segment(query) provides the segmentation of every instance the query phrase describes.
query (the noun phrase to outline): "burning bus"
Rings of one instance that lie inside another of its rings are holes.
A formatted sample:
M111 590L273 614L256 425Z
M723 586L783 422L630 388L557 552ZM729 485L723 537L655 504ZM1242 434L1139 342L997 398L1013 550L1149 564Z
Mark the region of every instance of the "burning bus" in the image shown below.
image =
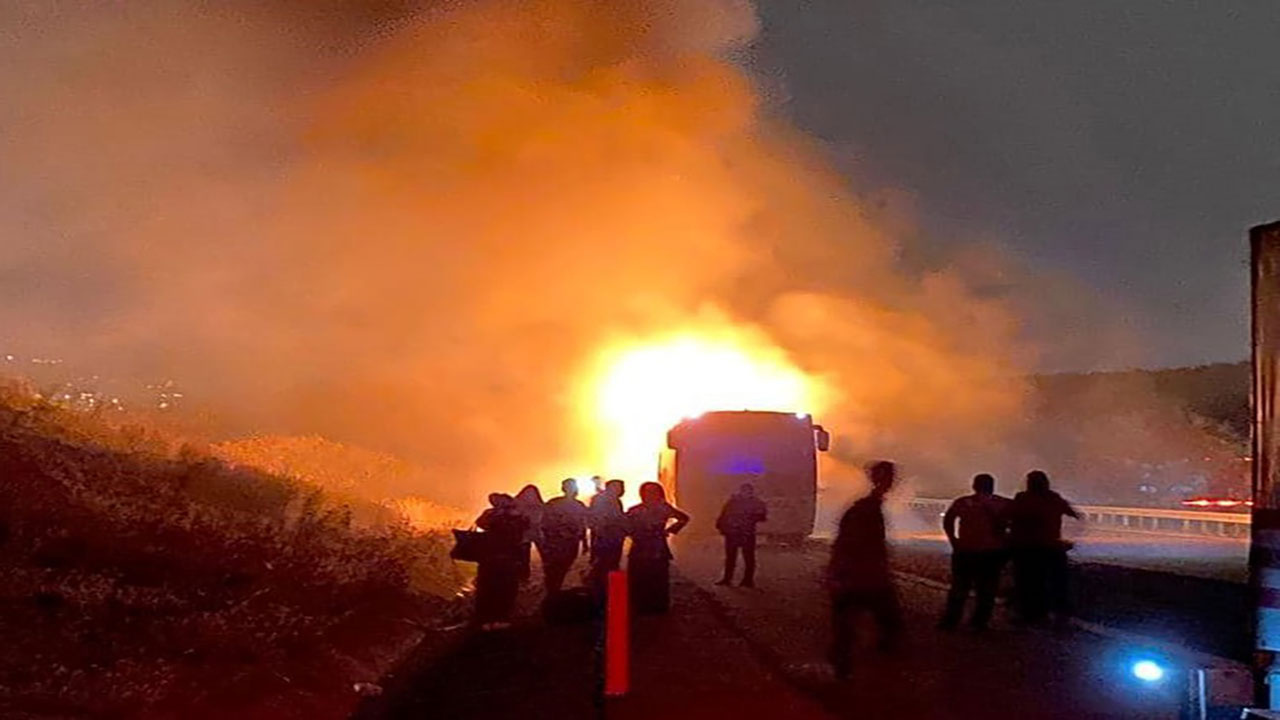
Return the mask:
M744 483L751 483L768 508L769 518L760 528L761 534L789 541L802 539L813 531L817 501L817 453L829 448L829 434L807 414L757 411L716 411L685 420L668 430L667 447L660 455L659 479L678 505L694 517L687 532L713 534L716 519L723 503Z

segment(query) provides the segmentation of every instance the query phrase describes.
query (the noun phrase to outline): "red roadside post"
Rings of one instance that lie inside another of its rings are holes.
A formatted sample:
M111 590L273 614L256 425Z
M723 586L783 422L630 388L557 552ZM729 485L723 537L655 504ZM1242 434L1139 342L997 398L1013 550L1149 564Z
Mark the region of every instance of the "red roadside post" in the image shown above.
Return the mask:
M605 683L604 692L606 697L621 697L629 691L629 625L628 579L625 571L617 570L609 572L607 586L605 641Z

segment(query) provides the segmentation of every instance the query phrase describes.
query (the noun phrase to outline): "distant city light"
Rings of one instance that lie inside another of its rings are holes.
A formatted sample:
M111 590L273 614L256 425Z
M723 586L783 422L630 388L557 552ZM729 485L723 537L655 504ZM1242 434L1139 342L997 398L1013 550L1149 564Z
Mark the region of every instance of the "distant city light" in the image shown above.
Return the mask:
M1165 674L1165 669L1157 663L1151 660L1141 660L1132 664L1131 671L1136 678L1145 682L1152 683L1158 682L1164 678Z

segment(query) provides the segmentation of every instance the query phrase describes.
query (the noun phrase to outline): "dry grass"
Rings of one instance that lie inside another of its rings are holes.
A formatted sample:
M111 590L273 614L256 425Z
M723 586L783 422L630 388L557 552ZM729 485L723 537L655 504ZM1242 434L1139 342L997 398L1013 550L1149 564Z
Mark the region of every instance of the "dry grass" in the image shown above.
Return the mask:
M419 628L455 611L453 597L465 579L447 558L448 538L443 532L419 532L394 510L350 502L340 504L308 484L227 463L137 425L115 425L50 403L17 384L0 386L0 624L5 628L6 651L0 655L0 717L164 717L311 718L342 717L355 700L351 683L369 678Z

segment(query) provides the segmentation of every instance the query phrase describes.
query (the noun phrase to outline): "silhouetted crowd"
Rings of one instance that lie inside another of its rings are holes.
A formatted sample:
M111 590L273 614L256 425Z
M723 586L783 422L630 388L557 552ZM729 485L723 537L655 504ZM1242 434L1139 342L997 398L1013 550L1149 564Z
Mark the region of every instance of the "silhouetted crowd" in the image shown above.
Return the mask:
M620 568L627 538L631 540L627 563L632 608L639 613L663 613L669 608L669 570L672 554L666 538L679 532L691 518L666 500L664 488L654 481L642 484L639 491L640 502L624 511L622 501L626 486L622 480L592 479L597 488L589 506L580 501L577 480L570 478L561 482L562 495L544 502L536 486L528 485L513 497L498 492L489 496L490 506L475 522L485 535L484 551L478 562L474 621L481 629L490 630L508 626L522 583L530 579L532 554L535 547L541 560L545 593L542 607L549 618L586 614L603 602L608 574ZM589 559L583 586L565 590L566 578L581 554Z
M588 506L579 500L577 480L563 480L561 495L544 502L536 486L526 486L514 497L499 492L489 496L491 506L475 522L486 538L476 577L475 623L484 630L508 626L522 583L530 578L533 549L540 555L545 590L543 609L549 618L596 613L604 601L608 574L620 568L628 537L627 566L631 607L638 613L665 613L670 606L670 536L680 533L691 517L667 501L663 486L650 481L640 486L640 503L623 510L624 481L592 478L597 489ZM954 500L943 515L942 526L952 548L952 582L938 628L951 631L959 625L970 593L977 596L969 624L985 630L992 616L1003 569L1012 560L1017 619L1028 624L1067 617L1067 553L1071 546L1062 536L1062 517L1079 517L1070 504L1051 489L1046 473L1036 470L1026 475L1026 488L1011 499L994 494L995 478L983 473L973 478L973 493ZM891 570L883 505L898 476L895 463L879 460L866 468L872 490L842 513L824 577L830 600L832 628L829 662L838 678L849 674L856 625L861 616L870 615L877 630L878 648L888 653L898 646L904 626ZM732 585L740 557L744 566L740 586L755 587L757 527L768 519L768 509L751 484L743 484L724 504L714 526L724 538L724 568L717 585ZM589 558L580 587L565 588L567 576L581 555Z

